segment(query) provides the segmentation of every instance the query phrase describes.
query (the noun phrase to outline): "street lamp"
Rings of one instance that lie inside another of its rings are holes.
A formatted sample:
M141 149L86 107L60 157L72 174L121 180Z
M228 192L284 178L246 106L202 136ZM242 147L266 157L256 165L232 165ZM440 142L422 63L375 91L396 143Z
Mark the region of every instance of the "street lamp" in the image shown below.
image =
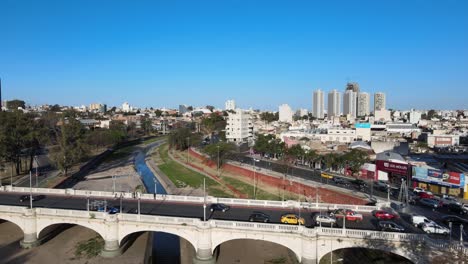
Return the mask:
M187 139L187 165L189 162L189 157L190 143L190 137L185 138Z
M36 176L36 189L38 186L38 164L39 166L38 162L37 155L35 155L34 158L36 162L35 170Z
M89 198L89 192L85 193L87 194L87 209L88 213L90 209L90 198L89 200L90 196Z
M203 221L206 222L206 181L205 183L206 177L204 177L203 182L203 188L204 196L203 211Z
M113 193L117 192L116 191L116 183L115 185L116 176L114 175L112 175L113 185Z
M30 183L30 209L34 208L33 207L32 191L32 174L31 170L29 175Z
M254 199L256 199L256 173L255 158L253 158L253 181L254 185L253 188L254 186L253 193Z
M140 192L137 192L138 198L138 219L140 216L140 204L141 196Z
M219 178L220 161L219 145L217 145L217 172Z
M156 200L157 198L157 183L156 179L153 179L154 183L154 194Z
M119 213L122 213L123 211L123 197L124 193L122 192L121 191L120 198L120 204Z

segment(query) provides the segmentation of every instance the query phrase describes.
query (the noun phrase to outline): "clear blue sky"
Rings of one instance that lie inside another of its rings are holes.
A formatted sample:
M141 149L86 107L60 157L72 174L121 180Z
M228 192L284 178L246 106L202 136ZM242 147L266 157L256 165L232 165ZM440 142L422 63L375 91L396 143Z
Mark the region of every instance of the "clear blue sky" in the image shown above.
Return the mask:
M4 97L23 99L32 104L54 103L76 105L100 102L118 106L125 101L138 106L175 107L179 104L224 106L224 101L233 97L240 106L275 110L279 104L288 103L294 108L305 107L311 109L312 91L318 88L327 91L335 88L343 91L347 81L359 81L362 90L372 93L379 91L387 92L387 107L403 109L416 108L432 108L447 109L468 108L468 1L390 0L344 1L239 1L229 0L105 1L35 1L1 0L0 5L0 76L3 81Z

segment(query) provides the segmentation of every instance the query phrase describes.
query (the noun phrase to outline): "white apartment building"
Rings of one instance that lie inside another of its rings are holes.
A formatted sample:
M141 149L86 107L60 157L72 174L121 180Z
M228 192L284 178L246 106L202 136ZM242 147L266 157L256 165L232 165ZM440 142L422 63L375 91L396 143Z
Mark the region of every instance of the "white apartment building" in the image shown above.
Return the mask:
M226 122L226 138L228 142L241 143L247 143L253 141L253 123L251 115L247 112L240 109L236 109L234 113L229 113Z
M124 102L122 105L122 111L125 112L131 112L133 109L129 104L128 102Z
M293 119L293 114L294 114L292 110L288 104L283 104L279 106L279 121L282 122L288 123L292 123Z
M334 117L340 116L341 114L341 94L336 89L331 91L328 94L328 109L327 113L328 119L332 119Z
M356 112L357 108L356 106L357 98L357 94L351 90L347 90L344 94L343 99L343 114L346 115L350 115L350 116L355 118L357 113Z
M453 135L441 134L437 135L431 134L432 135L427 135L427 143L429 147L443 147L454 146L459 145L460 139L460 135Z
M235 100L227 100L225 103L225 110L234 110L236 109L236 105Z
M422 116L421 112L415 111L413 108L409 113L409 122L412 124L419 124L417 123L421 120L421 116Z
M319 89L313 92L313 99L312 114L315 118L319 119L323 119L324 117L324 92Z
M328 142L347 143L351 143L357 139L356 129L330 128L325 133L322 131L290 131L281 133L280 137L283 141L285 137L290 138L300 139L305 137L311 140L315 140L320 141L324 143Z
M362 92L358 94L357 103L357 116L361 117L364 116L368 116L370 113L370 97L369 93L363 92Z
M384 93L380 92L374 94L374 112L377 111L386 109L386 97Z

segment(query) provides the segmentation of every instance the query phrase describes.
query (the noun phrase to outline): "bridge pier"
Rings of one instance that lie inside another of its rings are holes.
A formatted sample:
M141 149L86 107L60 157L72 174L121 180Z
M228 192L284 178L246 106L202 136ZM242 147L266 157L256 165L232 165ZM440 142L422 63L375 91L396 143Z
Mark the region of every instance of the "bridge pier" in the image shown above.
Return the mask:
M110 258L118 256L122 254L119 244L117 240L105 240L104 247L102 250L100 255L105 258Z
M302 257L301 260L301 264L314 264L318 263L317 260L317 259L308 258L304 257Z
M23 240L20 241L20 246L25 249L29 249L40 245L40 241L37 238L37 233L32 233L26 234L25 232Z
M215 264L216 262L211 252L211 249L197 249L196 257L193 258L193 264Z

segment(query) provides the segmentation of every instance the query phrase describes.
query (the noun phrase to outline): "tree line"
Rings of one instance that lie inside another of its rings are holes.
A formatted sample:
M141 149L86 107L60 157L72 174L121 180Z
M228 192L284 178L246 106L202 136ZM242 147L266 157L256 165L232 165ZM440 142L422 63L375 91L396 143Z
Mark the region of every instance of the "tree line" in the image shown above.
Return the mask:
M40 153L42 149L48 149L52 163L67 176L70 167L88 158L93 148L100 148L109 147L122 142L134 135L139 134L134 132L135 125L126 126L122 121L111 121L109 129L88 129L82 125L80 121L73 117L73 113L64 113L58 114L51 111L39 114L35 113L24 113L21 111L13 111L9 112L0 112L0 159L2 163L10 163L14 168L16 175L32 169L34 157ZM29 164L26 169L22 169L28 160ZM147 125L144 121L141 126L146 129Z

